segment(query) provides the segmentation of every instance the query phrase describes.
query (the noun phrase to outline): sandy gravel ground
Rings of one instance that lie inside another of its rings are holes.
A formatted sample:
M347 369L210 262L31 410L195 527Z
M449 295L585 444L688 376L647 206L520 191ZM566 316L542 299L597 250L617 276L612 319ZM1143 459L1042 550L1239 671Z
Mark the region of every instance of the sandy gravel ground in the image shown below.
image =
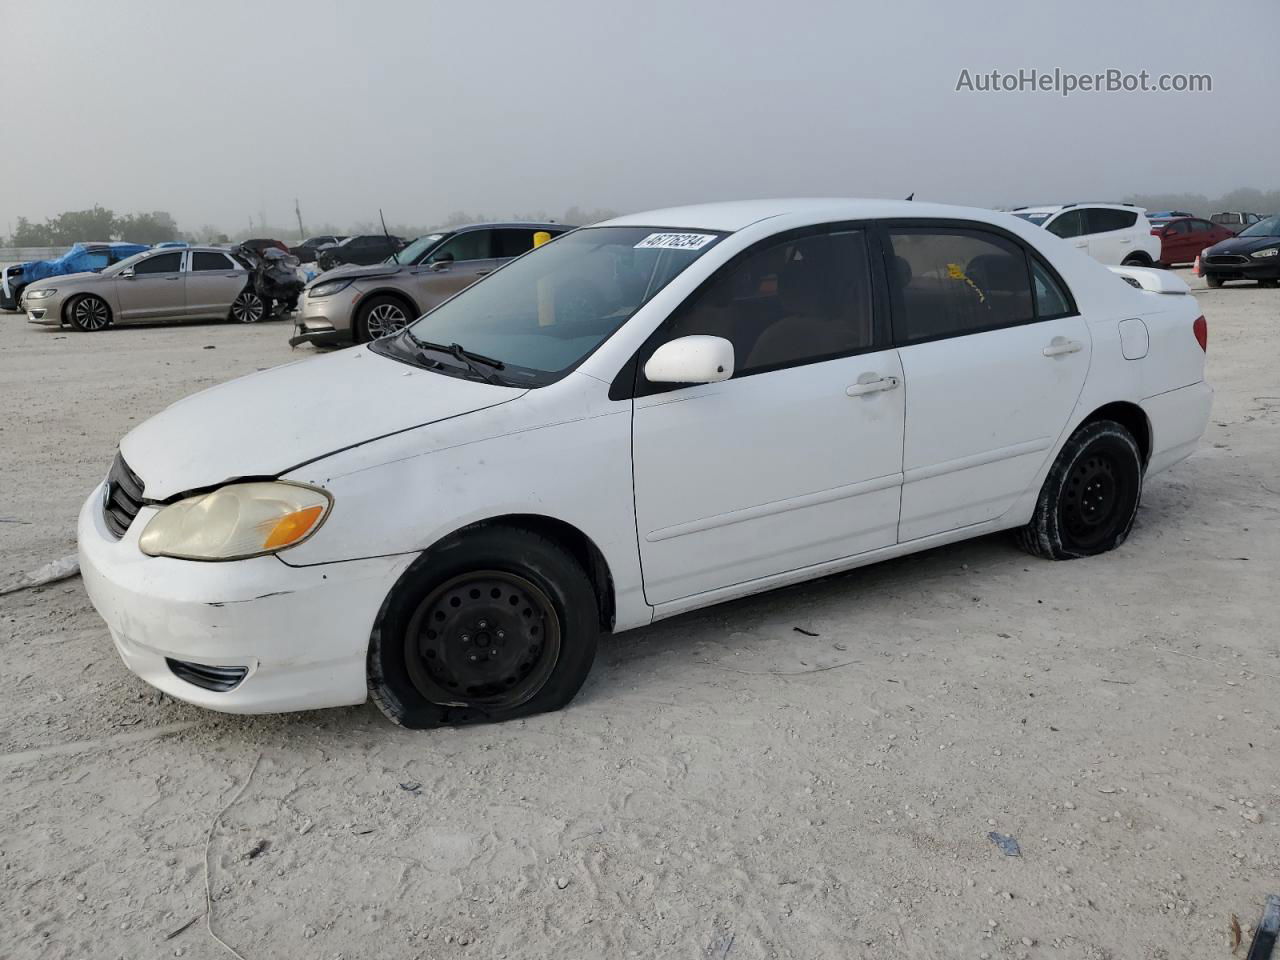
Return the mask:
M77 579L0 599L0 955L17 958L229 957L206 933L203 917L206 841L211 822L255 772L207 847L215 930L245 958L904 958L1227 959L1231 914L1249 931L1266 893L1280 890L1280 291L1233 287L1199 294L1210 323L1210 372L1219 396L1204 447L1192 460L1150 482L1134 535L1118 553L1058 565L1029 558L995 536L704 611L606 641L591 680L570 710L510 725L417 734L390 727L371 706L263 719L214 716L163 698L125 672ZM73 549L73 516L131 425L194 389L291 359L285 326L122 329L91 336L52 332L0 314L0 584ZM1021 857L1005 857L986 837L993 830L1018 838ZM323 397L282 397L280 402L322 404Z

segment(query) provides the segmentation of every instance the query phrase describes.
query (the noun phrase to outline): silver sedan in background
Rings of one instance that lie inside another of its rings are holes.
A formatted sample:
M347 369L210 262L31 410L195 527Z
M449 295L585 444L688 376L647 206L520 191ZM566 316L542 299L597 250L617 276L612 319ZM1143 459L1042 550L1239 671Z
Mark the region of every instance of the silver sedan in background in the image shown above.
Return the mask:
M135 255L96 273L81 273L54 277L30 285L23 293L20 307L31 323L55 326L68 324L82 331L99 331L115 323L225 319L246 323L257 322L269 314L269 304L254 289L252 271L229 250L210 246L193 246L181 249L153 249Z

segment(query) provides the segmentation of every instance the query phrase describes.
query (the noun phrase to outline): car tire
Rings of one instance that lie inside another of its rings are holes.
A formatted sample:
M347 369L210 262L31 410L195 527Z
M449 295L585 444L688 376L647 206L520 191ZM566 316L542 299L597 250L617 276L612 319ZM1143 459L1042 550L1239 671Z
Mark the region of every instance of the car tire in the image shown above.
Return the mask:
M586 679L594 659L599 631L599 608L592 583L578 561L555 542L532 531L515 527L478 527L455 536L427 553L401 577L389 596L371 634L367 660L368 687L371 697L389 720L412 729L502 721L560 709L574 697Z
M1273 279L1264 279L1258 281L1259 286L1265 288L1274 288L1280 285L1280 281Z
M102 298L92 294L87 294L74 299L67 305L66 312L73 327L81 332L95 332L105 329L112 324L113 319L109 305Z
M1121 266L1151 267L1154 263L1144 254L1131 254L1123 259Z
M1096 555L1114 549L1125 541L1132 528L1140 500L1144 470L1142 455L1132 434L1123 425L1107 419L1082 424L1065 444L1046 477L1030 523L1017 532L1018 545L1033 555L1057 561Z
M1205 278L1207 286L1210 288L1218 288L1222 287L1224 281L1220 278L1208 274Z
M250 287L246 287L236 298L231 306L228 317L230 321L244 324L255 323L267 318L268 304L257 292Z
M364 343L397 333L405 327L413 319L412 312L400 298L387 295L379 295L370 298L360 305L355 318L354 331L357 342Z

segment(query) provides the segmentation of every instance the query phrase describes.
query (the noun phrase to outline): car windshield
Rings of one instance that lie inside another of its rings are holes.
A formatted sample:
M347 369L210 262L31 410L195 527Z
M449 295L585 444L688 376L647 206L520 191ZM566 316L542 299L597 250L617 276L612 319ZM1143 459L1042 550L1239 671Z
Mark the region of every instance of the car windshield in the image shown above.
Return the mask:
M443 233L435 233L418 238L396 253L387 258L385 262L406 265L415 263L437 245L447 236Z
M1254 237L1275 237L1280 236L1280 216L1273 216L1252 225L1241 231L1239 236Z
M119 261L108 268L102 271L104 275L114 275L127 268L132 266L145 256L151 253L153 250L146 250Z
M1051 215L1050 213L1032 212L1015 212L1014 215L1020 218L1028 221L1036 225L1042 225Z
M572 231L516 259L434 309L407 328L408 337L387 348L400 358L424 344L459 345L470 353L502 363L498 378L511 385L538 386L554 381L574 367L630 319L640 307L723 237L715 231L664 230L651 227L597 227ZM436 352L422 355L432 363L437 362Z

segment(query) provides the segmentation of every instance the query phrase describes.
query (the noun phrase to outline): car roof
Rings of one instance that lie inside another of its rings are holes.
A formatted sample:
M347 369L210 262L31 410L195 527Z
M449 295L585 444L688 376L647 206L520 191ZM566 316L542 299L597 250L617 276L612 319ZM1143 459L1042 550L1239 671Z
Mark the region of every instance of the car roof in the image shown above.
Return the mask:
M1023 206L1015 208L1011 212L1019 213L1048 214L1071 208L1081 207L1126 210L1135 210L1141 213L1145 213L1147 209L1131 204L1108 202L1092 202L1086 201L1064 204L1033 206Z
M735 232L762 220L794 214L798 214L844 220L936 217L996 222L1001 215L992 210L915 201L848 198L796 198L792 199L766 199L711 203L661 209L620 216L593 226L637 226L711 230Z
M463 233L483 229L534 229L563 232L574 228L573 226L561 223L529 221L500 221L496 222L489 222L475 223L429 231L426 235L438 233Z

